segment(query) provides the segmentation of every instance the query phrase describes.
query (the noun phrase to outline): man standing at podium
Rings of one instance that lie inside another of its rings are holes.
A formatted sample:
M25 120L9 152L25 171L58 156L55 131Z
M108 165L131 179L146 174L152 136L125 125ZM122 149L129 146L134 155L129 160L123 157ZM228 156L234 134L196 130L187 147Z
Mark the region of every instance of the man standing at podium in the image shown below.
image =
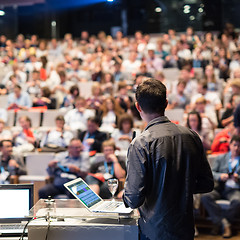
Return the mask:
M194 240L193 196L194 193L202 193L212 191L213 187L213 179L211 170L205 155L201 140L196 133L189 129L170 122L168 118L164 115L165 109L168 103L166 97L166 88L160 81L153 79L148 79L143 82L137 87L136 96L136 106L141 116L148 124L144 131L130 143L128 152L127 175L124 194L123 198L126 206L133 208L138 208L141 216L139 220L140 239L163 240Z

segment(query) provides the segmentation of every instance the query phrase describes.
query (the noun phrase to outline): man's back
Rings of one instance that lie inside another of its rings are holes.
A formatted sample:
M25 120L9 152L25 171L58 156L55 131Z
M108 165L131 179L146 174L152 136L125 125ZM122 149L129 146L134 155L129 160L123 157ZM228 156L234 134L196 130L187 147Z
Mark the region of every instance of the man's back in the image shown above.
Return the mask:
M141 218L139 222L142 233L151 239L173 239L180 240L193 239L194 233L193 206L193 193L200 193L212 190L213 184L211 171L209 166L200 140L196 133L194 133L188 129L171 123L165 116L151 120L144 132L131 143L128 154L128 174L126 182L124 199L127 205L133 208L139 208Z

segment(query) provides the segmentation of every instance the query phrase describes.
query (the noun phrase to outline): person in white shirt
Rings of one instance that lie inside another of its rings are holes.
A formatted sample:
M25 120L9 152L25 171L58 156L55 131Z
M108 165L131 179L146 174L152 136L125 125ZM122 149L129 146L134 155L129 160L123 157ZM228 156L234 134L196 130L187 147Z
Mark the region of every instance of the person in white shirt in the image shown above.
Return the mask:
M12 140L13 137L11 131L4 128L5 126L5 122L4 120L0 118L0 141L8 139L6 140Z
M0 120L1 118L4 122L5 124L7 122L8 118L8 114L6 109L4 108L0 108Z
M210 108L213 110L219 110L222 108L222 104L220 99L217 93L216 92L208 91L208 84L206 80L201 80L198 84L198 93L192 96L191 99L191 105L194 105L197 99L203 96L206 99L207 103L206 108Z
M9 81L11 76L14 75L15 75L17 79L17 83L21 85L22 84L26 83L27 77L26 73L20 70L19 65L15 63L15 64L12 65L12 71L9 71L5 76L2 81L2 85L3 83L4 85Z
M134 75L139 71L141 63L141 61L137 59L137 52L133 51L131 51L128 59L123 60L122 67L122 71L127 73L134 74Z
M46 132L45 136L42 139L40 146L42 147L50 145L53 145L57 147L61 147L65 148L69 145L70 141L73 137L73 133L70 131L66 131L64 128L65 121L63 116L61 115L60 115L55 118L56 123L56 128L53 129Z
M112 139L113 138L116 145L117 150L118 150L122 153L127 153L128 148L131 141L132 141L133 135L133 119L131 115L127 114L123 114L119 119L118 124L118 128L115 129L111 135ZM140 130L135 129L135 133L137 130L137 135L140 134Z
M75 101L75 108L69 111L68 112L65 116L65 126L72 130L78 130L82 131L86 130L87 126L87 120L89 117L93 117L95 115L94 110L88 109L86 109L86 100L82 97L78 97Z

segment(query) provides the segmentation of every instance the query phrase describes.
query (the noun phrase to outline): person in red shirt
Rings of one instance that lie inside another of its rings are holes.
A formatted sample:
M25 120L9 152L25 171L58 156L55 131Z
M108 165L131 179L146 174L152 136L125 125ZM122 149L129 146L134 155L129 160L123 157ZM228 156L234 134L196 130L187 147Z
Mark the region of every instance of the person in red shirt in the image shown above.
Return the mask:
M21 127L21 131L14 133L14 145L13 152L16 153L21 153L26 152L33 151L35 147L34 147L36 139L31 128L31 120L29 117L25 116L21 116L19 119L19 123Z
M212 143L211 148L212 154L221 154L225 153L229 151L229 143L230 139L236 130L234 126L233 122L229 124L229 125L216 135Z

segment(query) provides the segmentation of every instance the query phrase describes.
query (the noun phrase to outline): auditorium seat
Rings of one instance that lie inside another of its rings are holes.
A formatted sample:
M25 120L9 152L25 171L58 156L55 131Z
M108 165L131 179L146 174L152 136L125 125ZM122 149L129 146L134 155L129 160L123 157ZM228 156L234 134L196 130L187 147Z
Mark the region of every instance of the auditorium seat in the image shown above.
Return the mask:
M7 111L8 117L7 121L5 125L7 126L5 127L11 127L15 126L16 122L16 114L14 110L9 110Z
M183 125L184 121L184 109L167 109L165 112L165 114L169 119L170 120L177 123L181 125Z
M2 108L6 109L6 108L8 105L8 95L0 95L0 108Z
M166 80L169 81L177 81L179 77L179 69L177 68L165 68L163 69L163 73L164 75Z
M91 91L92 87L93 81L89 81L87 82L80 82L79 81L78 86L80 90L80 95L86 99L91 97L92 95L92 89Z
M38 200L38 193L39 189L45 185L48 174L46 170L50 161L54 159L55 155L54 153L27 153L25 156L25 160L27 172L27 175L25 175L19 176L19 183L33 183L34 185L34 202L35 204Z
M31 119L31 123L33 128L36 128L40 126L41 114L40 112L33 112L21 110L18 110L17 113L16 120L17 118L16 125L16 126L20 126L19 121L18 121L20 117L25 116L29 117Z
M57 116L61 115L65 115L67 111L68 110L62 109L58 109L50 110L50 109L46 111L43 114L43 118L41 126L44 127L55 127L56 125L55 120Z

